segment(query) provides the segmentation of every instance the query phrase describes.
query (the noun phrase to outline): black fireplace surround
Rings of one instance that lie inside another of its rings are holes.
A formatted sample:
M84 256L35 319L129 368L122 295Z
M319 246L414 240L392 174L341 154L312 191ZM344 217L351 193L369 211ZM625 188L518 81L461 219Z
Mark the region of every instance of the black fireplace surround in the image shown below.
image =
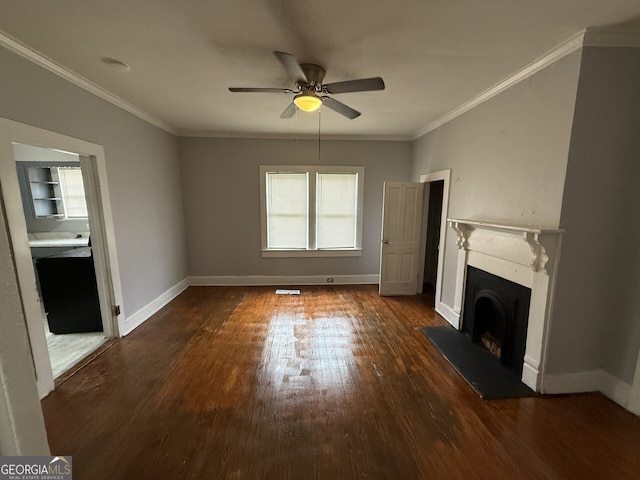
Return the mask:
M504 367L522 373L525 352L531 289L471 266L467 266L462 331L469 336L472 342L490 349Z

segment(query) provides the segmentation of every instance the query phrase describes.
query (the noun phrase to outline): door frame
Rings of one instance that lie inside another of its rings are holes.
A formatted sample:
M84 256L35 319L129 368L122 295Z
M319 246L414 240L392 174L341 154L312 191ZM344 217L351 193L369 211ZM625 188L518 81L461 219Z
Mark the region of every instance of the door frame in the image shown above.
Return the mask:
M446 313L447 309L442 300L442 290L445 254L447 231L451 169L448 169L420 175L420 183L429 183L437 181L444 181L443 190L442 210L440 224L440 236L438 249L437 273L435 295L435 311L447 319ZM420 258L421 258L421 265L419 268L419 292L422 293L422 282L424 278L424 261L426 253L427 223L428 208L423 211L423 221ZM424 202L429 202L427 197Z
M639 350L637 359L635 372L629 393L628 402L627 409L636 415L640 416L640 352Z
M0 181L18 280L36 374L39 398L43 398L54 389L54 384L44 330L44 319L36 284L16 169L12 142L20 143L72 152L81 155L81 165L86 168L90 181L85 183L91 187L85 192L90 213L91 242L95 254L96 278L101 298L101 310L106 337L119 337L119 325L112 311L111 305L122 305L122 293L107 176L105 154L102 146L0 117Z

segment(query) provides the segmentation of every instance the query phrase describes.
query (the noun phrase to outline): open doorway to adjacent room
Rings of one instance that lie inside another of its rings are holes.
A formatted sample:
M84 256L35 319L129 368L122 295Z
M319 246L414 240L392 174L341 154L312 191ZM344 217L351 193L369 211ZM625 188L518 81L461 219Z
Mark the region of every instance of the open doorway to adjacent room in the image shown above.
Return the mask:
M444 188L444 180L436 180L429 183L429 188L425 195L428 195L428 206L424 214L426 218L427 226L423 283L422 293L430 297L430 305L435 307L435 294L438 275L438 264L441 229L441 224Z
M17 277L36 376L38 392L41 399L54 389L54 379L92 352L108 339L119 336L118 316L121 312L122 297L104 154L101 146L6 119L0 118L0 185Z
M442 301L442 288L444 272L444 259L446 254L448 206L451 175L451 170L448 169L420 175L420 182L424 184L422 235L422 242L419 292L430 296L429 301L436 311L451 323L456 326L446 311L447 307Z
M83 175L79 154L14 142L13 148L27 232L40 303L43 311L45 335L54 381L106 342L102 320L97 284L90 239L89 212L87 206Z

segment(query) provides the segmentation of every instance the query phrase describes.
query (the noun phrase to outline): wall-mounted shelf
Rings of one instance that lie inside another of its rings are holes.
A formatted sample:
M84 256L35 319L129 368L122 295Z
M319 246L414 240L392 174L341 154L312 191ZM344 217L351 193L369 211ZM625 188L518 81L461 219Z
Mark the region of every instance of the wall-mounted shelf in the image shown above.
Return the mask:
M63 163L36 161L21 161L16 164L23 206L28 226L32 231L43 231L43 229L52 229L64 231L77 228L85 229L88 218L81 168L78 163L71 162ZM70 221L64 225L57 225L53 222Z
M34 215L37 218L53 218L57 219L64 218L63 202L61 193L59 180L57 177L57 170L49 167L30 166L26 168L27 172Z

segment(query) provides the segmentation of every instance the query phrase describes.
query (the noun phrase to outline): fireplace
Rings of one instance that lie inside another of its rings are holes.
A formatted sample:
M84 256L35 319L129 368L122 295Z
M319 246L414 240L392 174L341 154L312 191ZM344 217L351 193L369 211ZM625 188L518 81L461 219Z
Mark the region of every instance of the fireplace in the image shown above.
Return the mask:
M530 301L531 289L505 279L469 265L467 267L464 308L462 331L467 334L472 342L485 348L506 368L511 369L521 374L524 360Z
M549 330L553 309L556 276L560 253L563 230L555 228L501 224L478 220L449 219L449 224L457 236L458 258L455 283L454 303L450 322L456 327L469 335L473 341L487 347L505 367L521 372L521 381L536 392L545 392L544 380ZM523 287L523 296L514 297L501 291L496 292L495 282L515 284L516 290ZM474 279L479 270L481 279L478 285Z

